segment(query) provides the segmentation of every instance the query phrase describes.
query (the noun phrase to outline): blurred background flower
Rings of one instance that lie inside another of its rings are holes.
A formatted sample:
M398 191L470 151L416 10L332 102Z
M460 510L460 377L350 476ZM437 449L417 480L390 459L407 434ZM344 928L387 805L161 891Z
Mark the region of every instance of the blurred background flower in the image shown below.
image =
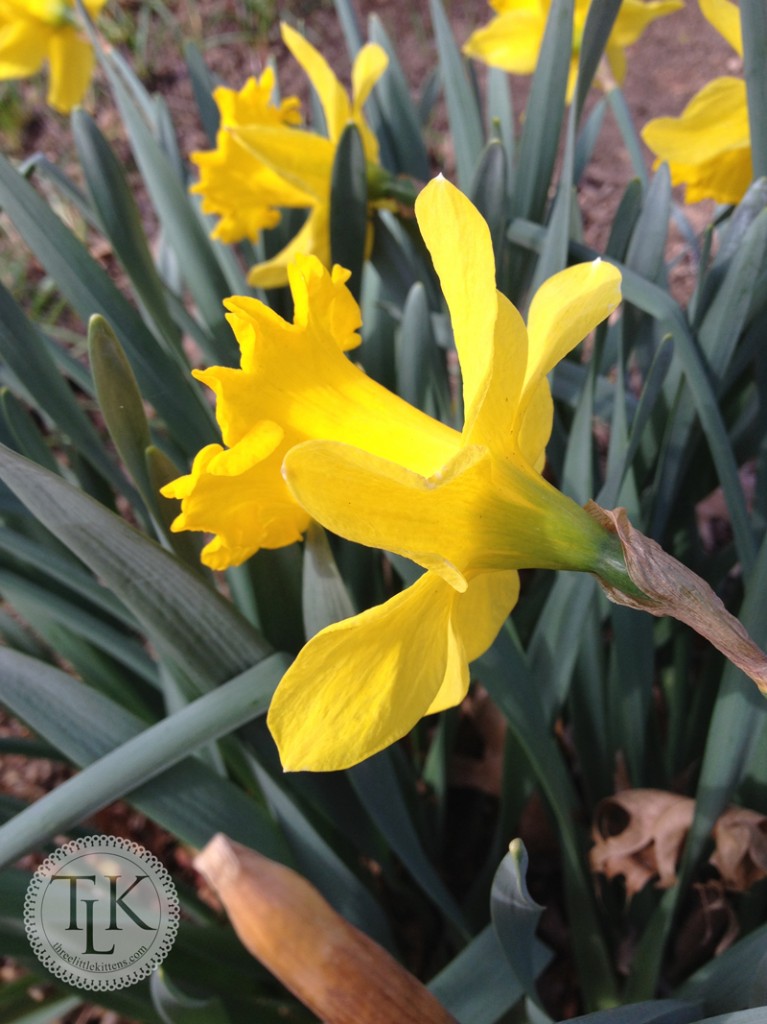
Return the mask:
M49 72L47 99L49 104L62 113L67 113L82 100L90 82L94 64L93 51L78 22L78 16L73 0L0 0L0 80L27 78L35 74L47 63ZM84 0L84 4L91 18L97 18L106 0Z
M514 74L529 75L535 71L552 0L489 0L497 14L487 25L475 31L462 47L465 54L486 64ZM612 74L619 84L623 82L626 69L625 48L636 42L650 23L683 7L682 0L623 0L605 51L605 55ZM567 90L568 102L572 97L577 75L580 50L584 28L592 0L576 0L574 15L572 52Z
M663 117L650 120L641 132L642 138L656 156L655 169L664 161L670 166L672 184L686 186L686 199L690 203L710 198L722 203L736 203L743 197L753 177L746 87L744 79L723 75L706 84L692 99L679 117ZM743 53L739 9L731 0L700 0L700 7L705 17L741 58Z

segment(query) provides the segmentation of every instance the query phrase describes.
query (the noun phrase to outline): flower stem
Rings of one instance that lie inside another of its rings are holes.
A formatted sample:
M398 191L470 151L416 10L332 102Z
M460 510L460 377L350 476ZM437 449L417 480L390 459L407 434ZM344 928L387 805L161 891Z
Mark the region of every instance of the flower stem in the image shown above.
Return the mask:
M381 167L373 165L368 165L368 189L370 202L393 200L408 206L413 207L416 198L422 187L412 179L401 175L395 177Z
M605 529L604 534L604 541L601 549L597 566L593 571L599 580L610 587L636 600L647 600L646 595L632 580L627 567L621 542L617 535Z

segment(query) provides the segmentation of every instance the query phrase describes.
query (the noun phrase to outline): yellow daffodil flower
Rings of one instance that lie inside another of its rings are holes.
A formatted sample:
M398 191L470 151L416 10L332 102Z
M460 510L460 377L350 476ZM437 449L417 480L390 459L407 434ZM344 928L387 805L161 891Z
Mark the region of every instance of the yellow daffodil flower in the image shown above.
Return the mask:
M709 82L692 99L679 117L656 118L646 124L641 133L643 140L656 156L655 168L663 162L668 162L673 185L686 185L686 200L692 203L709 198L721 203L737 203L744 195L753 177L746 86L742 79L725 75ZM706 18L742 58L742 46L739 11L737 5L726 0L700 0L700 7Z
M463 52L470 57L513 74L531 75L536 67L552 0L490 0L490 4L498 14L487 25L475 31L464 45ZM612 74L619 85L624 80L626 67L625 48L637 41L650 22L674 12L683 6L682 0L624 0L607 44L605 54ZM591 0L575 0L572 51L567 90L568 103L572 98L577 75L581 42Z
M527 324L497 288L490 230L470 201L440 177L422 191L415 208L418 223L443 286L462 370L466 418L460 432L422 413L367 377L344 353L358 344L359 312L344 284L347 273L335 267L331 275L312 257L299 257L289 270L296 314L291 325L256 300L237 298L227 303L242 353L241 369L215 368L195 374L215 391L225 446L212 445L198 455L191 473L163 489L166 495L183 499L174 528L215 532L203 558L217 569L241 560L261 546L277 546L298 538L311 517L350 540L403 554L427 569L417 582L382 605L321 631L306 645L278 687L268 717L285 769L336 769L354 764L403 736L424 715L459 703L468 689L468 664L491 644L518 596L518 569L532 566L596 571L604 555L604 531L577 505L541 477L553 415L547 372L618 305L619 273L603 261L575 266L548 280L533 298Z
M77 21L77 13L73 0L0 0L0 80L27 78L37 73L47 61L49 68L48 103L62 113L67 113L82 100L91 79L94 62L92 49ZM84 0L86 9L92 18L97 18L106 0Z
M248 278L251 285L269 288L288 283L288 265L296 253L314 253L326 267L330 265L330 196L332 171L336 148L346 125L352 121L359 129L367 162L376 166L379 159L378 141L364 120L362 107L389 62L384 49L374 44L365 45L357 56L352 71L352 101L322 55L289 25L281 24L283 40L312 83L322 104L328 135L294 129L300 121L299 101L293 97L276 106L270 101L274 90L274 75L269 69L257 80L251 79L240 93L218 88L214 94L222 118L215 151L193 153L191 158L201 170L200 181L191 189L203 197L203 210L221 218L212 236L223 241L257 240L264 228L274 227L280 220L280 207L307 210L307 219L293 240L273 258L252 268Z

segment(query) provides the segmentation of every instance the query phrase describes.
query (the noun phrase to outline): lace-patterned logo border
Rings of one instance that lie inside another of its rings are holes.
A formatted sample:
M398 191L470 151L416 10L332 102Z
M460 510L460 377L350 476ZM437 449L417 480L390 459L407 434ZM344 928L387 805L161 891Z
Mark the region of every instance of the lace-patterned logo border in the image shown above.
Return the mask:
M95 835L69 842L55 850L37 869L27 889L24 907L24 922L28 940L39 961L60 980L75 987L98 991L114 991L136 983L154 973L171 950L179 925L179 901L172 878L160 861L140 844L118 837Z

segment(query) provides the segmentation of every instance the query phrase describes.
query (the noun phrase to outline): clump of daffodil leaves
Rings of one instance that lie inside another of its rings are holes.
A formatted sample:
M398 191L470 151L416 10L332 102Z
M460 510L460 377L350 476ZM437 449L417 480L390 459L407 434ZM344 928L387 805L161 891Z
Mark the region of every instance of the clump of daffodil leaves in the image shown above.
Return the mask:
M92 48L79 24L74 0L0 0L0 80L22 79L37 74L46 63L48 67L48 83L47 102L60 113L67 113L81 102L90 82L94 64L94 56ZM89 17L96 19L107 0L83 0Z
M425 188L415 204L418 224L441 281L462 369L465 422L460 432L428 416L366 376L345 354L359 343L360 312L346 285L348 274L337 266L329 273L314 256L297 256L287 269L296 312L291 324L255 298L228 299L229 320L241 349L241 368L214 367L194 374L215 392L224 445L209 445L197 455L190 473L165 487L164 494L183 503L173 528L214 533L202 559L216 570L241 562L262 547L275 548L299 539L312 518L342 537L406 556L427 570L416 582L380 606L325 628L307 643L278 686L267 718L286 769L333 770L353 765L405 735L422 716L460 703L469 688L468 664L490 646L519 595L518 569L529 567L599 571L612 552L609 535L580 507L541 477L553 418L547 373L620 303L620 272L601 260L570 267L547 281L532 299L526 325L510 301L496 289L494 256L488 226L469 200L440 176Z

